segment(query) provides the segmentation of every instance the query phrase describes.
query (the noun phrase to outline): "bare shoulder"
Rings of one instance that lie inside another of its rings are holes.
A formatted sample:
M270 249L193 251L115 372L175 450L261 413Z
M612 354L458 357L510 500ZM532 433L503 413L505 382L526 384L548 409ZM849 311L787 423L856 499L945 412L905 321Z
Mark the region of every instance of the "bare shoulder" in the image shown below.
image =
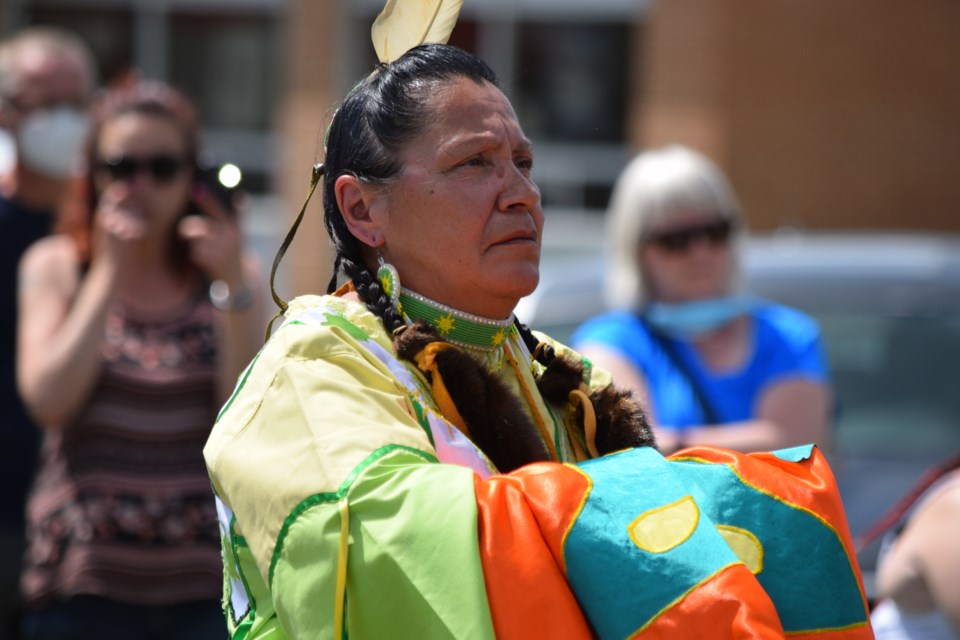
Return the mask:
M949 540L949 544L955 548L956 537L960 531L960 475L954 474L953 478L937 487L934 493L928 497L912 516L903 536L908 545L920 557L927 557L941 553L935 542L942 540Z
M938 516L942 517L954 527L960 529L960 472L953 472L950 478L939 487L921 512L932 509Z
M73 287L78 279L79 256L75 244L69 236L61 235L53 235L41 239L29 247L22 257L20 264L21 285L40 282L54 284L59 287Z
M47 265L53 268L67 266L75 268L78 262L78 256L75 244L69 236L63 235L51 235L38 240L27 249L21 261L22 265L38 268Z

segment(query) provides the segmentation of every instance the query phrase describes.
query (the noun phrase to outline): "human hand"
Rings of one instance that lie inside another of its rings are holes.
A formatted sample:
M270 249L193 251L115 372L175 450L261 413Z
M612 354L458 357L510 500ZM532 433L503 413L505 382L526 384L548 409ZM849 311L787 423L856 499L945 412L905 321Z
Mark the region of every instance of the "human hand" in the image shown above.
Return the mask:
M117 266L123 262L130 245L142 240L147 230L147 225L142 211L128 185L120 181L111 184L106 188L100 198L95 215L92 243L92 260L96 262L104 261Z
M210 281L223 280L232 288L243 286L242 243L241 231L235 216L231 215L207 189L198 184L192 195L193 200L204 215L190 215L183 218L178 224L178 233L189 245L189 257L206 276Z

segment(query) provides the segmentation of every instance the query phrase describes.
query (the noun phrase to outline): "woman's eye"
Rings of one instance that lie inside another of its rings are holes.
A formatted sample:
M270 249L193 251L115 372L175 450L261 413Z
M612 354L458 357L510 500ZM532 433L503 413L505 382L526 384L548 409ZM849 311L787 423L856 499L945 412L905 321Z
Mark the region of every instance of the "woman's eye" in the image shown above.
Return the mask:
M533 166L533 159L529 157L516 158L515 162L516 166L522 170L528 171L532 170Z

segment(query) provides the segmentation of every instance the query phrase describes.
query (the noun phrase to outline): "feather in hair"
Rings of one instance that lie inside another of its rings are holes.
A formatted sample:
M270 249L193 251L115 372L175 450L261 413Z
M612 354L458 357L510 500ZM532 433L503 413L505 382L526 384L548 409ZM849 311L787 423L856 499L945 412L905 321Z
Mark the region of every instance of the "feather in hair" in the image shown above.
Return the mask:
M384 8L377 17L370 32L380 62L388 63L397 59L410 49L424 43L446 43L457 21L464 0L388 0Z

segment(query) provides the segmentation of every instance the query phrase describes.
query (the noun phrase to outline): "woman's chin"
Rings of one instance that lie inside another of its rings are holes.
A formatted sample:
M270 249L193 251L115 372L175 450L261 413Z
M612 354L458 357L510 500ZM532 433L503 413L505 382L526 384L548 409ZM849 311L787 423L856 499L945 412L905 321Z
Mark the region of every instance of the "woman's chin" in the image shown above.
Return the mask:
M512 295L516 295L518 299L532 293L538 285L540 277L538 265L529 264L513 268L510 273L503 276L506 287Z
M527 272L502 274L495 278L488 280L488 286L472 288L468 297L459 299L459 304L450 304L462 311L493 319L501 319L509 317L521 298L533 292L537 285L539 278L537 271L531 274Z
M504 276L504 280L501 283L501 290L505 299L512 300L511 311L522 298L533 293L539 282L539 271L535 268L532 272L526 271L514 274L510 276Z

